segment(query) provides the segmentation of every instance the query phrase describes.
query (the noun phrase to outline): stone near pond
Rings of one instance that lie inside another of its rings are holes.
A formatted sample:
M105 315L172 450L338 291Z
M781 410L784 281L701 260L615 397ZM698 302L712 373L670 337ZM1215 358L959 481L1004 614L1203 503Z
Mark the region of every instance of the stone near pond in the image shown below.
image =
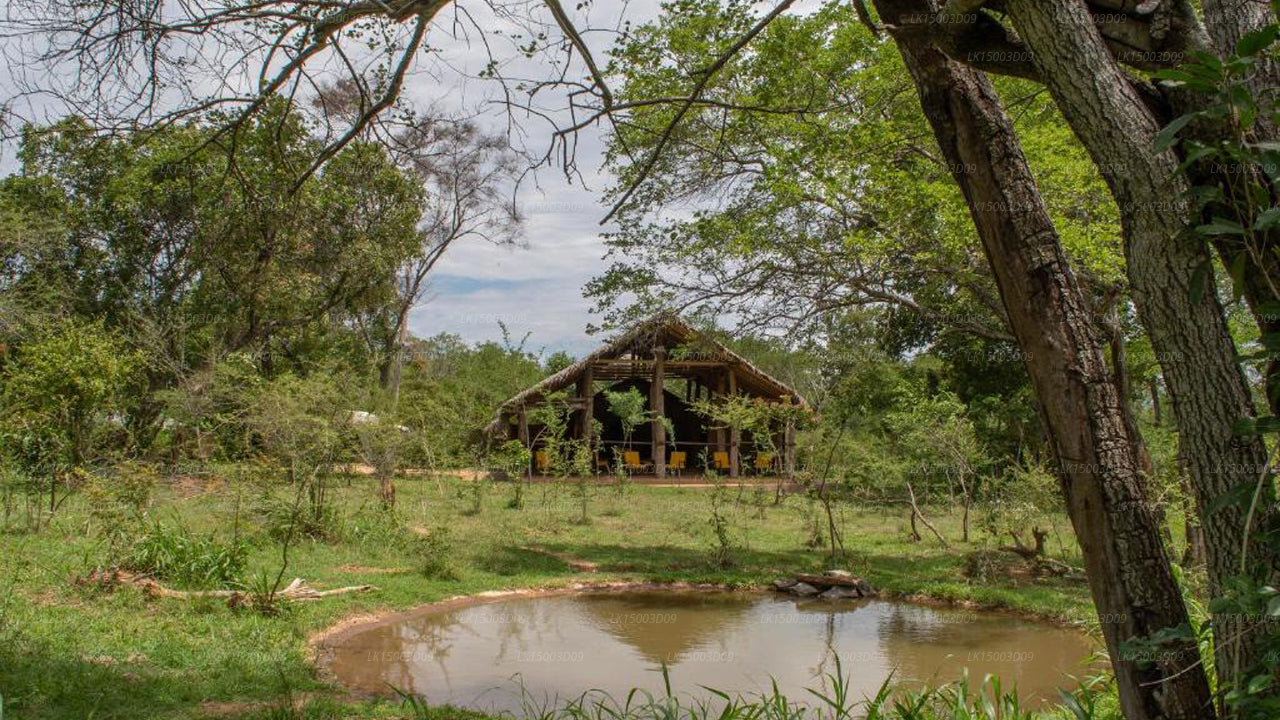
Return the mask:
M786 590L796 585L798 581L790 578L785 578L783 579L776 580L772 583L774 588L779 591Z
M828 569L822 574L826 577L835 578L847 578L851 579L855 577L849 571L837 569Z
M871 597L877 594L876 590L866 581L862 579L858 579L856 587L857 590L862 597Z
M818 595L821 591L817 588L805 582L798 582L787 589L791 594L803 597L810 597Z
M860 597L860 593L855 587L833 586L820 594L818 597L829 600L854 599Z

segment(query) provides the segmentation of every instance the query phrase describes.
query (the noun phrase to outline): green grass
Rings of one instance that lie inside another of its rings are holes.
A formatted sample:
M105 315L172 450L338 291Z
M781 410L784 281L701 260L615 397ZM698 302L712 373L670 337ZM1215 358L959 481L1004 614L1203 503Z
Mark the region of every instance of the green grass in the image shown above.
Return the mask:
M299 576L318 589L369 583L379 590L292 605L276 618L229 608L219 600L153 600L130 586L110 591L76 582L103 559L103 545L84 496L69 499L49 527L36 534L0 533L0 689L7 718L185 718L207 714L229 717L395 717L405 714L397 701L353 699L319 677L307 653L307 636L349 615L413 607L452 596L498 589L563 586L576 581L706 582L757 587L785 574L829 568L825 552L805 548L807 502L793 496L756 519L750 492L727 491L725 507L735 548L731 569L714 568L710 489L632 487L620 498L611 487L592 489L589 524L578 524L579 500L569 486L537 485L526 488L524 510L506 508L512 487L496 484L486 492L480 514L467 514L473 501L464 483L454 479L401 479L397 525L376 512L376 484L366 478L338 479L331 494L344 528L341 541L304 540L291 549L285 581ZM973 544L959 544L959 518L934 508L931 519L953 543L947 552L931 538L909 543L901 509L845 508L839 517L848 555L840 564L886 592L1009 609L1063 621L1089 623L1093 613L1083 581L993 579L972 583L963 575L963 553L997 544L975 530ZM280 550L255 519L247 499L219 484L215 490L179 494L167 486L158 491L150 515L193 532L230 539L234 527L249 544L245 578L279 570ZM413 530L448 526L453 544L450 574L424 575L423 547ZM1058 520L1050 551L1078 566L1068 524ZM598 573L578 573L562 559L530 548L598 564ZM463 717L457 711L442 711L441 717Z

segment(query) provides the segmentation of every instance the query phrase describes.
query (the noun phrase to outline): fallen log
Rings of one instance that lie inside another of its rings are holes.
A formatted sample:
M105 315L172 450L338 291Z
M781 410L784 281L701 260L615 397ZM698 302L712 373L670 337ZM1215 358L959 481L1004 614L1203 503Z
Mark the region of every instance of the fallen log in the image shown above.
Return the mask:
M93 572L87 581L102 585L130 584L140 588L150 596L155 597L184 600L203 598L225 598L230 606L247 604L257 593L238 590L217 590L189 591L177 590L166 587L154 579L146 576L120 571ZM287 586L269 595L276 599L299 601L319 599L343 594L377 590L376 586L366 584L320 591L306 585L301 578L294 578Z

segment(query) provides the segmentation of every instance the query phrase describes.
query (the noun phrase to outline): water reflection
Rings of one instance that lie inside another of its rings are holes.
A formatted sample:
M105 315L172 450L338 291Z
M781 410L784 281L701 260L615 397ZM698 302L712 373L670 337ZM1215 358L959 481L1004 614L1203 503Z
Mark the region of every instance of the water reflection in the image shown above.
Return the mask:
M519 683L528 694L541 699L570 698L596 688L620 697L635 686L658 694L662 690L661 667L668 666L675 691L706 696L705 686L748 695L766 691L773 680L794 699L809 697L803 688L819 686L839 655L855 696L873 695L890 672L908 682L956 680L966 666L975 678L993 672L1031 701L1056 698L1056 688L1069 683L1068 674L1079 674L1092 646L1082 634L1002 615L975 613L876 600L799 602L776 596L734 593L650 592L519 598L418 615L359 633L338 647L332 667L342 683L369 692L388 692L388 685L425 695L431 702L457 704L484 710L521 711Z

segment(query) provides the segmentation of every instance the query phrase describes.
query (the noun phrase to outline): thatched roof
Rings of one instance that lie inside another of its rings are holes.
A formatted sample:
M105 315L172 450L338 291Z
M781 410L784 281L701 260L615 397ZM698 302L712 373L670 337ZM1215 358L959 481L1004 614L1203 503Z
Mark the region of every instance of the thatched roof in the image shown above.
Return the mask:
M618 358L630 352L645 357L660 345L670 352L679 347L689 359L724 361L735 369L738 391L751 395L779 400L787 399L803 407L808 407L799 393L756 366L718 341L696 330L674 314L663 313L644 321L617 335L571 365L516 394L501 405L485 429L487 435L496 435L502 430L504 418L518 411L520 407L535 404L543 398L576 384L580 376L597 361Z

